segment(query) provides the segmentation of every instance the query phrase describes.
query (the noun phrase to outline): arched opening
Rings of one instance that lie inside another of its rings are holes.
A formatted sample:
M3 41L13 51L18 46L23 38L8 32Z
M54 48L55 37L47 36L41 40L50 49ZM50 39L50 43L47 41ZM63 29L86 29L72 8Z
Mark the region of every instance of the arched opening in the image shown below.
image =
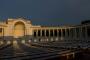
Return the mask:
M22 22L16 22L14 26L14 38L19 38L24 36L25 34L25 24Z

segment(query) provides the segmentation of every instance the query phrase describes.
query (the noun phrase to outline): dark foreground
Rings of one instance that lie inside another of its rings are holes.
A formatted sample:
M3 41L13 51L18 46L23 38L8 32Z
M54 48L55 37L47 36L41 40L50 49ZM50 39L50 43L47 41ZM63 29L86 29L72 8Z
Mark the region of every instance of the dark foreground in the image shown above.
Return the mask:
M63 44L63 47L61 46L54 45L56 43L51 43L49 44L47 43L48 44L44 43L46 44L34 43L35 44L29 43L25 43L24 41L22 42L12 41L14 42L0 43L0 60L90 60L90 52L89 48L87 48L83 49L79 47L77 48L72 48L69 46L70 47L65 47ZM59 42L58 44L60 45ZM52 44L53 45L49 45L51 44Z

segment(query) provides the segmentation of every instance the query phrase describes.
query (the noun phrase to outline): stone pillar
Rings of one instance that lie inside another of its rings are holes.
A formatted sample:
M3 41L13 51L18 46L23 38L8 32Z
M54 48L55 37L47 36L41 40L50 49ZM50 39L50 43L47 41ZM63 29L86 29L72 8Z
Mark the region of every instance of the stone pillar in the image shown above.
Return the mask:
M72 30L72 38L74 41L74 28L72 28L71 32Z
M42 38L42 29L40 29L40 35Z
M61 38L63 35L62 29L61 28Z
M57 28L57 37L59 37L59 30Z
M82 36L82 25L80 28L80 39L81 41L83 37Z
M69 27L68 29L67 27L66 32L67 37L65 38L69 39Z
M2 35L4 41L4 28L2 28Z
M27 30L28 30L30 29L26 28L25 29L24 35L26 36L27 34Z
M75 41L75 28L73 28L73 37Z
M66 32L67 29L65 27L65 37L67 40L67 30Z
M88 37L87 32L87 26L85 26L85 39L87 40Z
M1 36L3 36L3 28L0 28L2 31L1 32Z
M44 30L45 34L45 38L46 36L46 29Z
M53 31L53 37L55 37L54 32L54 28Z
M80 41L80 31L81 33L80 28L79 26L79 33L78 31L79 35L78 39L79 38Z
M38 37L38 29L36 29L36 37Z
M56 29L57 31L57 36L55 37L58 37L58 29Z
M61 40L63 40L63 29L61 29Z
M51 37L50 34L50 28L49 31L49 37Z
M55 37L58 37L58 29L56 29L57 31L57 36Z
M77 40L77 38L76 27L74 31L75 33L75 40Z
M70 29L72 28L69 28L69 39L71 39L71 34Z

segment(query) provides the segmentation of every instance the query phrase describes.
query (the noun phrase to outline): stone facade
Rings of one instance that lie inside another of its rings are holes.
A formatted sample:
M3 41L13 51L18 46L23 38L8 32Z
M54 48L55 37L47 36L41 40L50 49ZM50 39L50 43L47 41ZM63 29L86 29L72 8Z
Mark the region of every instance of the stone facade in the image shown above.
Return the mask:
M4 22L0 22L0 39L9 40L20 38L31 39L35 39L33 40L38 39L38 41L46 41L50 40L51 41L66 40L85 40L89 39L90 35L90 31L89 33L90 28L90 24L82 25L83 24L79 25L74 25L70 26L72 25L68 26L46 26L36 25L36 26L32 24L32 22L30 20L22 18L18 18L14 19L8 19L8 20ZM46 39L47 40L42 40L42 39Z
M0 36L6 39L9 38L12 38L10 37L15 38L19 38L27 35L31 36L32 34L33 28L36 27L41 27L39 26L34 26L32 25L30 20L26 20L22 18L19 18L15 19L9 19L5 22L0 22L0 27L1 33L0 31ZM6 37L7 37L8 38L6 38Z

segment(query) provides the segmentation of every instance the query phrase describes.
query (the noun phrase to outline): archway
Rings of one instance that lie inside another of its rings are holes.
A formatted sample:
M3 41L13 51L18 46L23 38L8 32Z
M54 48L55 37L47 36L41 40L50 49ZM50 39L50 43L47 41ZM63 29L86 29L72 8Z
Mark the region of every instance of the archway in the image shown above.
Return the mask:
M25 34L25 24L22 22L16 22L14 26L14 38L19 38L24 36Z

